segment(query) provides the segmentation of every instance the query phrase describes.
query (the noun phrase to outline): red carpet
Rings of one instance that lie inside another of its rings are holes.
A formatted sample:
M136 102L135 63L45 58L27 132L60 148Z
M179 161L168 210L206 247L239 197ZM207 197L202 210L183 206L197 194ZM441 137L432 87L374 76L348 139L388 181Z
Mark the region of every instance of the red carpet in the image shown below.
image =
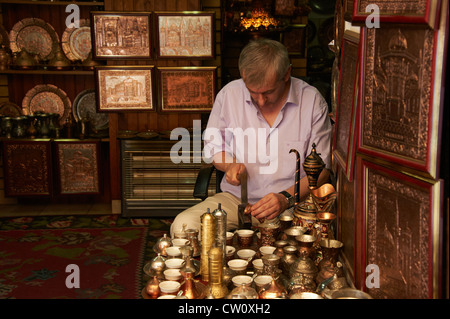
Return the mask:
M159 221L149 225L148 219L139 219L137 224L130 220L122 221L117 217L109 218L99 217L103 225L99 225L96 219L94 229L92 218L88 226L86 217L83 221L76 217L61 217L57 220L34 218L28 223L2 223L0 229L0 298L29 299L139 299L144 282L142 269L144 264L154 256L150 249L163 231ZM74 225L90 227L69 228ZM43 229L35 229L37 222ZM73 287L79 281L79 288ZM69 265L73 265L71 269L65 269ZM51 229L55 227L63 229Z

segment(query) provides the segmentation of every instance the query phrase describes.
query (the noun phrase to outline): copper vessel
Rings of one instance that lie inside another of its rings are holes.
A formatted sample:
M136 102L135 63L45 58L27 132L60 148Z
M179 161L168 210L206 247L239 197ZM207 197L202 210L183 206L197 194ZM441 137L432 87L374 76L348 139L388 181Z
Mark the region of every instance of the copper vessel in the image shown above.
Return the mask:
M24 49L22 49L15 57L13 61L14 65L15 68L25 70L35 69L37 66L37 62L34 56L33 56Z
M288 285L288 290L290 298L294 295L299 293L308 292L315 292L317 288L317 286L314 280L311 276L303 274L299 274L291 279Z
M337 197L337 193L333 185L329 183L326 183L318 188L312 189L310 191L312 200L316 208L317 212L327 212L331 210L335 202Z
M200 272L203 281L209 281L209 251L214 243L215 237L216 223L216 219L210 211L209 207L206 212L201 216L201 251L200 258L201 268Z
M271 284L267 288L263 288L259 294L259 298L262 299L286 299L287 297L287 291L273 276Z
M298 255L301 256L306 256L312 259L313 260L315 260L316 256L316 250L314 247L314 243L315 243L317 239L315 236L311 235L301 235L296 237L296 239L298 243Z
M157 253L162 255L163 256L167 256L166 248L172 246L172 241L170 237L165 233L163 236L164 237L159 238L154 247L154 251Z
M288 244L293 246L297 246L298 243L297 242L296 237L304 234L308 229L307 227L299 226L292 226L284 231L284 235L283 239L285 239L288 243Z
M290 273L290 277L293 278L302 275L312 279L314 281L316 276L318 272L318 269L314 262L311 258L304 255L303 255L297 259L291 266Z
M283 215L279 217L280 225L280 235L281 237L284 231L292 226L293 216L289 215Z
M227 215L226 211L222 209L221 204L220 202L217 209L213 211L213 215L216 219L216 223L215 240L222 250L223 256L222 260L224 264L225 263L226 257L226 243L227 221Z
M150 276L154 274L156 274L157 275L159 279L164 279L163 271L166 269L165 260L167 260L158 253L158 255L149 262L145 264L143 269L144 273L145 273Z
M322 259L319 263L319 269L321 269L325 267L330 267L335 268L337 265L339 255L343 246L343 243L337 240L326 239L323 239L319 241L319 246L322 252Z
M261 234L260 242L260 246L273 246L273 245L277 238L280 231L281 226L278 218L268 220L267 218L263 223L261 223L258 227Z
M276 241L275 241L274 245L276 248L274 252L274 254L280 257L281 259L284 256L284 252L283 248L287 246L288 244L289 243L285 240L278 240Z
M290 269L292 264L296 261L297 257L297 247L295 246L286 246L283 248L284 254L281 258L281 268L283 272L286 276L290 276Z
M336 219L336 215L332 213L328 212L320 212L316 215L318 222L319 220L320 228L320 234L322 238L328 238L329 236L329 232L331 223Z
M223 254L222 249L219 245L214 244L209 252L209 283L211 292L215 299L220 299L224 298L227 294L228 290L223 280L223 268L224 270L223 261Z
M192 256L195 257L199 256L201 251L201 246L199 240L199 231L196 229L188 229L185 231L186 239L188 239L189 240L193 249L193 251Z
M317 220L316 213L316 209L313 203L312 203L307 200L305 200L305 201L296 206L293 213L294 217L293 224L298 226L307 227L309 231L313 231L314 227L315 224Z
M184 278L184 283L181 285L180 290L183 291L181 295L186 296L188 300L189 299L198 299L202 293L197 289L196 284L194 280L195 274L195 273L191 271L180 271Z
M58 43L54 43L54 49L52 49L56 52L54 56L49 62L47 68L50 70L69 70L73 69L71 62L66 56Z
M316 147L315 143L313 143L311 153L305 158L305 162L303 163L303 167L308 179L310 189L313 189L317 188L317 184L319 176L322 171L325 167L325 165L322 159L318 153L316 151Z
M148 281L145 287L145 290L148 296L153 299L156 299L161 293L159 285L160 281L156 273L153 273L151 277Z

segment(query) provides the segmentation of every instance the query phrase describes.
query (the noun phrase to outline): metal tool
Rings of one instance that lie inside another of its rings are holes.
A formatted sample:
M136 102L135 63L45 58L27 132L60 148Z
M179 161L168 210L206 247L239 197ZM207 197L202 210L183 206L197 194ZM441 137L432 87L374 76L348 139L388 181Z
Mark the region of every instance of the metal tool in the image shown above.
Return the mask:
M245 212L246 209L248 205L247 181L247 172L242 172L244 173L239 174L239 177L241 185L241 204L238 205L238 221L239 229L251 229L252 225L251 214Z

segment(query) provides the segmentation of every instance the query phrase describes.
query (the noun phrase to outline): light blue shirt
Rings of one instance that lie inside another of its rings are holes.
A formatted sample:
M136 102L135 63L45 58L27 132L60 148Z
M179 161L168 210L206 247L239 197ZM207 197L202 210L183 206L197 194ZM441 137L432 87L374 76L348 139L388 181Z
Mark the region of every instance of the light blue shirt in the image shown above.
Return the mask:
M302 165L312 149L312 144L316 143L316 150L320 155L327 167L330 168L331 135L332 125L329 117L327 104L316 88L299 79L291 77L291 85L286 102L279 113L272 127L267 122L259 110L253 103L249 92L242 79L233 81L228 84L217 94L209 119L204 138L205 143L204 154L211 157L215 154L224 151L234 155L238 161L245 164L248 174L248 201L253 204L267 194L273 192L277 193L290 187L295 184L296 158L296 153L290 153L290 149L296 149L299 153ZM229 185L224 178L221 183L221 189L240 198L240 186ZM301 164L301 178L306 175Z

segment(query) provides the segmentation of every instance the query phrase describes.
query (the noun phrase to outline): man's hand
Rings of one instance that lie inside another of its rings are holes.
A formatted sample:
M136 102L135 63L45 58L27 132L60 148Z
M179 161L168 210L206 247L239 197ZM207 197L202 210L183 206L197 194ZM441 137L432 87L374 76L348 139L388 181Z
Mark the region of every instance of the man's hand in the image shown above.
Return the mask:
M272 219L278 216L288 208L288 203L286 199L282 194L276 193L269 193L260 200L251 206L250 211L251 215L256 218L261 222L265 219Z
M245 172L246 170L244 164L240 163L232 163L227 166L225 173L225 175L226 181L230 184L236 186L240 185L240 182L239 175Z

